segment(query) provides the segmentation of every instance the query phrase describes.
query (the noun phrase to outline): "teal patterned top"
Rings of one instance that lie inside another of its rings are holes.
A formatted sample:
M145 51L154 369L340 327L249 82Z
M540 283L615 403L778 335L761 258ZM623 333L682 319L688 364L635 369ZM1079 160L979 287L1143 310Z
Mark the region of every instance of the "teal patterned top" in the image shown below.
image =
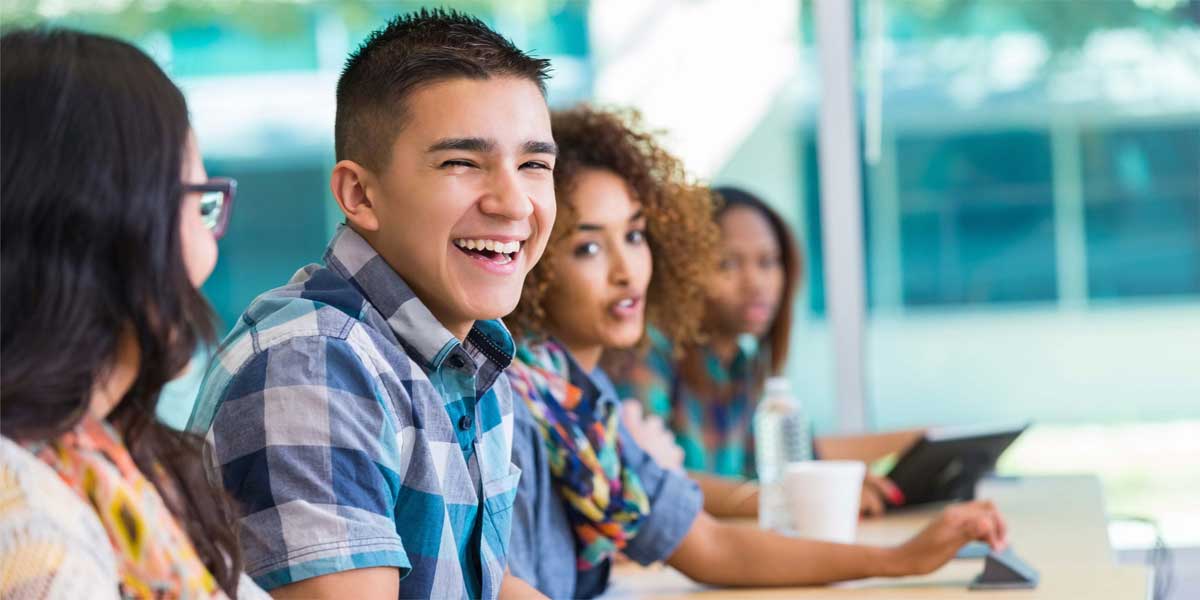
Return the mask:
M755 477L752 420L759 389L767 371L766 353L759 353L752 339L742 343L732 360L726 364L707 347L697 348L682 358L673 357L673 346L659 331L651 329L648 334L651 341L649 352L645 357L628 363L614 373L614 382L621 397L640 400L648 413L659 415L675 434L677 442L685 452L685 469L726 476L751 478ZM692 366L696 381L689 382L682 375L685 366Z

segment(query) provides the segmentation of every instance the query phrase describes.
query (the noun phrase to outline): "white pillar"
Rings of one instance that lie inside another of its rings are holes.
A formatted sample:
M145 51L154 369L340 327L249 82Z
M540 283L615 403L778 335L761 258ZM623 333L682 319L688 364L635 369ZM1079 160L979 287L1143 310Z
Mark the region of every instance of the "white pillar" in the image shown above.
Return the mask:
M853 3L846 0L817 0L815 7L817 42L821 68L821 94L819 132L819 161L821 181L821 206L826 296L834 358L839 430L844 433L865 431L867 423L864 370L864 345L865 291L861 181L862 156L859 140L857 103L855 85L854 20Z

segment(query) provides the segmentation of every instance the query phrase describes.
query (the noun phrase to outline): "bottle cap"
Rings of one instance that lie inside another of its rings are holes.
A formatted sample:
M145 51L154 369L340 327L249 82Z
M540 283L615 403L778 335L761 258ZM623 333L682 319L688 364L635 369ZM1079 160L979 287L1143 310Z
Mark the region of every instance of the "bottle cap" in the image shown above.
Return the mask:
M765 387L766 394L771 395L779 394L782 395L790 395L792 390L790 378L775 376L777 377L770 377L766 380Z

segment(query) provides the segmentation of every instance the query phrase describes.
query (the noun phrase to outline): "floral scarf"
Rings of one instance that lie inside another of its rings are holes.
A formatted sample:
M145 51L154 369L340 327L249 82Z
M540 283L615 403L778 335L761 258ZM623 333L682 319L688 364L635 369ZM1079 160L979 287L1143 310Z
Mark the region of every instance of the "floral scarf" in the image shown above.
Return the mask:
M117 432L107 423L88 416L77 426L51 443L31 446L26 448L55 470L63 481L91 506L107 532L119 563L120 592L123 598L227 598L200 559L186 534L165 505L155 486L139 471Z
M576 542L577 565L580 570L587 570L599 565L625 546L635 536L642 521L649 513L649 503L640 480L633 470L622 468L618 433L619 412L614 405L601 406L599 411L584 400L582 390L569 382L570 360L565 349L551 341L535 347L521 346L509 371L514 391L526 403L538 424L550 456L551 474L563 500Z

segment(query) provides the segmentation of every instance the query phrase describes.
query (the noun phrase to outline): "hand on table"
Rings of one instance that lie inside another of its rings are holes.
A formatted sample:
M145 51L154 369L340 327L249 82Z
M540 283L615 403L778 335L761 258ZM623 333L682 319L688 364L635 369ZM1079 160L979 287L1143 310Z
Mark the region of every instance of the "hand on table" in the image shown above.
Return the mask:
M960 548L969 542L978 540L986 543L995 551L1003 550L1007 545L1005 522L992 502L983 500L949 506L931 523L907 542L893 549L891 562L895 576L926 574L936 570L954 557Z
M899 506L904 504L904 495L894 483L885 477L875 475L868 472L865 477L862 488L860 502L860 513L866 517L873 517L882 515L886 510L888 506Z

